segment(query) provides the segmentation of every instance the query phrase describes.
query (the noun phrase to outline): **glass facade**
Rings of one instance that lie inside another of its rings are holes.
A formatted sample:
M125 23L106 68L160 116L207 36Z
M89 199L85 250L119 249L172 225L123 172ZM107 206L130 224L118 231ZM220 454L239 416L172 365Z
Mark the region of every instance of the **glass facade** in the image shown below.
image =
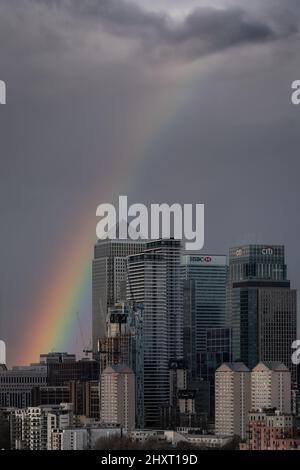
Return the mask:
M158 428L160 424L160 408L169 400L169 366L168 343L167 290L167 266L164 257L158 253L145 253L128 257L128 274L127 293L129 301L133 300L143 305L143 316L142 320L144 353L143 356L143 377L144 381L143 385L144 395L143 399L144 407L144 423L139 427L154 428Z
M296 337L296 292L290 289L290 282L287 278L287 268L285 262L285 256L284 245L248 245L230 249L229 268L229 278L227 294L227 307L228 321L232 329L232 346L233 360L239 360L245 363L249 368L254 368L259 361L278 361L283 363L293 371L290 359L291 344Z
M271 280L275 281L286 280L286 275L287 269L285 263L285 255L284 246L280 245L274 245L270 246L262 245L248 245L246 246L231 248L229 254L229 274L231 282L237 282L247 280Z
M94 357L97 357L97 349L98 339L106 336L106 319L109 307L114 306L117 302L126 300L126 262L127 256L139 253L143 251L144 243L143 241L134 242L129 240L98 240L94 248L94 257L92 265L92 324L93 346Z
M226 256L216 255L190 255L182 257L182 274L184 305L184 356L190 370L192 377L198 377L201 370L201 354L207 355L207 332L212 329L225 328L226 287L228 269Z

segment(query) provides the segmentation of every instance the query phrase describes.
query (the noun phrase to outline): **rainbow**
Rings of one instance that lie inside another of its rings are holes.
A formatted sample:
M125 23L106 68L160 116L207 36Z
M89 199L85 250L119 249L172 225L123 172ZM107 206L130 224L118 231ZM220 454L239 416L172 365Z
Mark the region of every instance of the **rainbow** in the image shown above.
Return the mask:
M30 330L31 330L24 347L23 362L28 363L37 359L39 354L53 350L66 350L72 334L72 325L81 299L88 286L88 282L91 268L90 264L92 240L85 226L72 241L72 239L63 247L67 247L67 251L59 253L56 266L47 278L44 290L40 294L32 315L33 321Z
M108 181L104 187L94 189L91 205L87 205L89 213L85 209L74 222L74 226L66 228L65 240L44 283L44 287L39 293L34 302L34 307L28 314L29 319L28 330L23 334L21 339L22 363L36 362L40 353L44 353L54 350L66 351L70 345L74 343L74 337L78 331L77 318L77 313L82 302L90 293L91 277L91 264L93 245L95 241L96 212L95 199L99 204L103 202L110 202L116 195ZM135 144L132 158L125 174L118 176L119 182L114 181L114 188L117 188L117 195L130 193L126 189L130 188L142 170L144 162L149 156L149 149L152 143L156 141L167 126L172 123L181 107L190 95L191 85L190 81L195 75L199 76L199 67L194 66L183 76L179 76L177 85L173 87L162 103L158 103L151 118L148 118L147 126L138 130L138 140ZM104 199L99 201L99 196Z

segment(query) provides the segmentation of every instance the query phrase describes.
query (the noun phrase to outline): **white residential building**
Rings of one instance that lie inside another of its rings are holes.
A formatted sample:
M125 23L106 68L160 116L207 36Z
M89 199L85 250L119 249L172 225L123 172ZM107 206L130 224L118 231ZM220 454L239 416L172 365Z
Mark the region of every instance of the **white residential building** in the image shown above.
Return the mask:
M248 420L248 415L251 405L251 376L250 371L244 363L238 362L234 363L224 363L216 370L215 379L215 431L216 435L231 436L237 435L244 439L246 435Z
M73 422L72 404L62 404L60 405L49 406L31 407L20 409L12 409L10 416L11 442L11 448L18 450L46 450L50 448L51 442L51 433L53 429L68 427L72 426Z
M95 423L94 425L88 425L80 428L56 429L51 430L51 444L49 450L93 450L96 444L99 439L109 439L113 437L119 438L121 435L121 428L107 428L99 427L99 423Z
M270 408L275 408L283 413L290 414L291 412L291 373L287 367L283 364L278 362L261 362L251 371L251 409L255 411Z
M101 375L100 390L100 419L103 425L120 427L126 430L131 430L135 428L135 375L132 370L127 365L121 364L116 364L107 367Z

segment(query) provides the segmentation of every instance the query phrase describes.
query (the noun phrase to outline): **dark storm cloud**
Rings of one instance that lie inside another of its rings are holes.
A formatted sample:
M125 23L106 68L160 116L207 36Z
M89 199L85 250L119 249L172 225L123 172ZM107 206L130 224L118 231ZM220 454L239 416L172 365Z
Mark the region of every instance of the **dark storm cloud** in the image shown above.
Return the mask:
M75 17L82 19L87 18L91 21L99 23L105 30L114 35L139 41L144 50L156 57L171 57L193 59L229 48L234 46L265 41L270 41L297 34L299 30L299 5L288 1L283 5L275 0L268 1L265 5L268 16L257 14L253 8L251 13L244 8L237 5L226 8L198 7L179 20L165 13L151 12L131 2L115 0L67 0L63 1L53 0L43 0L50 7L63 8ZM293 10L289 7L293 3Z
M128 195L132 202L193 202L206 204L206 251L227 252L229 246L250 241L246 234L259 232L263 243L285 243L288 250L289 275L294 286L300 288L299 251L299 130L300 110L290 104L290 83L300 76L299 39L300 0L218 0L222 8L212 8L217 0L197 0L197 9L190 8L190 0L164 0L165 13L157 10L160 0L131 0L139 5L121 0L100 1L84 0L0 0L0 78L7 82L8 105L0 109L1 164L0 179L0 315L2 319L0 335L6 339L11 363L22 361L23 337L30 335L35 321L34 308L50 272L55 270L61 248L65 247L65 257L69 257L66 240L74 240L73 227L81 227L81 212L89 214L90 233L94 236L96 223L95 210L99 202L112 202L111 193ZM86 338L90 333L90 305L86 301ZM220 52L215 58L208 56ZM157 9L151 12L154 2Z

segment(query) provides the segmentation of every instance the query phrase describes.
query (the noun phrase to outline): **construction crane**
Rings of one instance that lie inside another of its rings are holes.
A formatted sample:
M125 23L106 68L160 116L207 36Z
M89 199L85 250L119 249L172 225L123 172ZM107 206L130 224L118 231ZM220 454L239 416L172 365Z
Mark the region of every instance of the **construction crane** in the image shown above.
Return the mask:
M83 345L87 344L85 341L84 335L83 331L79 314L79 312L76 313L79 329L83 346L83 353L84 353L86 357L93 352L91 348L92 347L85 346Z

